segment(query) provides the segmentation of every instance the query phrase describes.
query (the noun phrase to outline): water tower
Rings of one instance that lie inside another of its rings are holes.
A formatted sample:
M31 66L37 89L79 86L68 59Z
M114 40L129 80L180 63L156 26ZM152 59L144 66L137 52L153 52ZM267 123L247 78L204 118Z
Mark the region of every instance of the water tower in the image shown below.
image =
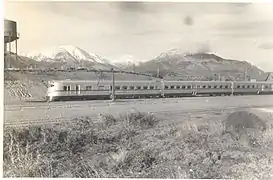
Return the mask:
M4 23L4 68L10 68L11 66L11 62L10 64L11 58L12 53L13 55L12 48L12 43L16 42L15 43L15 57L17 61L17 40L19 39L19 35L17 32L17 24L15 21L7 20L5 18Z

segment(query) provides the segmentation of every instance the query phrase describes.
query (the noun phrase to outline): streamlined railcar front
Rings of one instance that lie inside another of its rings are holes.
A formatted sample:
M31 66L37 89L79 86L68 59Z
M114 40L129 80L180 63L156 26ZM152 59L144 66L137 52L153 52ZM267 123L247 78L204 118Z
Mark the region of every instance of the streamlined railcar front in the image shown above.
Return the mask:
M60 92L59 90L61 87L61 83L56 81L49 81L48 84L46 99L49 101L53 101L57 98L55 97L59 97L60 96Z

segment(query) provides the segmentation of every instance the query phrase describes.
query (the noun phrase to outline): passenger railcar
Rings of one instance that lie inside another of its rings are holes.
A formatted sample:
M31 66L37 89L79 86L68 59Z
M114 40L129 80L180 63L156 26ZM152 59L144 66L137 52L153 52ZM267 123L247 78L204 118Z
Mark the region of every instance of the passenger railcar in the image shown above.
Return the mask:
M206 81L164 81L164 97L168 96L172 97L179 96L189 96L208 95L227 95L232 93L232 82L228 82Z
M115 97L118 98L144 98L157 97L161 97L162 83L159 81L116 81L115 84ZM112 85L110 85L111 87L112 89Z
M227 81L168 81L162 80L160 81L154 80L152 81L115 81L115 97L119 99L120 98L139 98L174 97L194 96L198 96L229 95L239 95L262 94L273 94L273 82L259 82L239 81L235 82ZM61 100L87 100L110 99L112 94L112 81L86 81L82 80L78 81L72 80L64 80L60 81L50 81L47 94L48 101Z
M109 86L110 81L102 81L98 83L98 81L82 81L64 80L62 81L53 81L49 82L49 85L47 94L47 98L49 101L60 100L89 100L104 99L108 99L110 94L110 84Z
M234 82L234 95L245 95L250 94L248 95L255 94L272 94L273 92L273 82L258 82L240 81L236 81L238 82Z

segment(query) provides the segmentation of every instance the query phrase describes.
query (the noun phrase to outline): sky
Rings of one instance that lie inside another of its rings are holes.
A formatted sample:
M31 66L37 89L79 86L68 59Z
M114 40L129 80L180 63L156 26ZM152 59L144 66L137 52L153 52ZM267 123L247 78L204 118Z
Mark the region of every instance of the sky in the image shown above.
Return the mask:
M186 52L209 52L225 58L247 61L258 66L264 70L273 72L273 3L199 3L171 2L173 3L122 2L30 2L9 1L4 3L4 18L17 21L17 27L20 37L18 44L20 54L27 54L33 51L38 51L42 49L60 45L71 45L79 47L89 52L103 56L113 61L122 61L127 58L130 58L142 61L150 60L167 51L173 49L180 49Z

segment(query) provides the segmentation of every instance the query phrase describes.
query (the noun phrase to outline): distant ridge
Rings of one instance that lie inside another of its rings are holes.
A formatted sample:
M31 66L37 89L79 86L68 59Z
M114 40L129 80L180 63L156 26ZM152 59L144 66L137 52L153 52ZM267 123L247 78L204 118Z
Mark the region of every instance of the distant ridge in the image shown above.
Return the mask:
M78 47L67 45L61 45L38 52L33 52L26 55L28 56L18 56L17 61L15 61L15 55L12 55L11 61L12 67L19 68L35 67L36 68L55 68L55 69L84 67L97 70L108 70L112 68L117 70L121 69L127 71L131 71L150 74L161 77L167 80L248 80L255 79L261 81L267 80L268 81L272 81L272 73L269 75L254 65L246 61L241 61L223 58L215 54L209 53L186 53L179 49L172 49L169 51L163 53L151 60L142 62L133 58L131 55L122 56L124 63L117 63L92 53L90 53Z
M257 67L246 61L242 61L227 59L225 59L214 54L206 53L184 53L178 49L171 49L171 50L161 54L153 59L149 61L144 62L134 67L135 71L140 72L147 72L156 75L159 71L159 75L169 80L242 80L259 79L265 75L265 72ZM133 68L127 67L128 71Z

